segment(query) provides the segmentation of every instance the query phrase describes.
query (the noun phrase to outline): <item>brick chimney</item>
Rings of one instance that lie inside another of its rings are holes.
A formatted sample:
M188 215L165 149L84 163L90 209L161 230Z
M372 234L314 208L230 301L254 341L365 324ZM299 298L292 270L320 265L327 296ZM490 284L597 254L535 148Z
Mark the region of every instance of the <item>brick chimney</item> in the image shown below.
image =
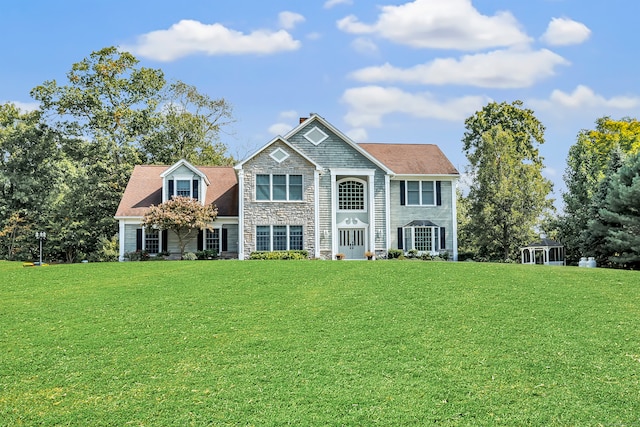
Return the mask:
M300 117L299 119L299 123L301 124L307 120L309 118L305 117Z

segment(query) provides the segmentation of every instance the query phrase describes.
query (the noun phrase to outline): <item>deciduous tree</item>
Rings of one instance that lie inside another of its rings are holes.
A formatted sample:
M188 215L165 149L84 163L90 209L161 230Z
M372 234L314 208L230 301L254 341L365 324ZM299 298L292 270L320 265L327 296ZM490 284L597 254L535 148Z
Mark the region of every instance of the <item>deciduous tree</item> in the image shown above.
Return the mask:
M547 198L552 188L551 182L542 176L543 163L537 145L544 143L544 127L535 117L533 111L523 108L520 100L512 103L490 103L465 121L466 129L463 140L463 148L470 164L467 171L473 179L468 196L470 221L467 227L477 245L480 257L498 260L514 259L519 247L532 238L534 228L546 210L552 209L552 201Z
M152 206L144 216L142 224L145 227L154 227L163 230L169 230L174 232L178 239L181 258L184 254L185 248L190 239L196 236L199 230L212 229L212 222L217 216L218 211L216 205L203 205L198 201L189 197L176 196L157 206Z

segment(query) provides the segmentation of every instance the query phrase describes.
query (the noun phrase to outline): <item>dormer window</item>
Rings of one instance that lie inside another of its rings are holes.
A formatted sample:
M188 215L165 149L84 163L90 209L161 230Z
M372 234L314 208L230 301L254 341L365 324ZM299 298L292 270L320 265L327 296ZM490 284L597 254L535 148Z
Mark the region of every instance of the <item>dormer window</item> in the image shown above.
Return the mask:
M171 198L175 196L190 197L197 200L199 199L199 180L196 178L192 179L173 179L168 181L168 198Z
M176 196L191 197L191 182L187 180L176 180Z

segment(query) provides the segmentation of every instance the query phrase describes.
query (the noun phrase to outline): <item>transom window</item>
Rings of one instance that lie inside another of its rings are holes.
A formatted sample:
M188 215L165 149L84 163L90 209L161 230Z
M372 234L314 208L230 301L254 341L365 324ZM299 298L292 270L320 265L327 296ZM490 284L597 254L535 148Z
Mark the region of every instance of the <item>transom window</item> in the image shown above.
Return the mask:
M360 181L350 180L346 180L338 183L338 210L354 210L361 211L365 210L365 196L364 183Z
M303 190L302 175L276 174L271 175L267 174L258 174L256 177L256 200L299 201L303 199Z
M403 231L404 237L404 250L415 250L423 252L434 252L438 251L440 247L439 238L440 232L438 227L404 227Z
M302 226L286 225L266 225L266 226L256 226L256 251L274 251L303 250L303 230Z
M406 181L406 195L407 205L435 205L435 188L434 181Z

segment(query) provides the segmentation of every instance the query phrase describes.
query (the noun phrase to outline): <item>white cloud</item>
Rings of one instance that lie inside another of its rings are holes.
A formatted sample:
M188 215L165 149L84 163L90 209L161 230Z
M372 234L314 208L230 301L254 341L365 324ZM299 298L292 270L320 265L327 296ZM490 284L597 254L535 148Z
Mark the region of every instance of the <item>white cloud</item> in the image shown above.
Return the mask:
M381 66L368 67L355 71L351 76L357 80L368 83L383 82L396 82L432 85L442 85L449 84L466 85L489 88L519 88L531 86L540 80L554 75L557 66L570 64L564 58L546 49L536 51L509 49L473 55L466 55L459 59L449 58L437 59L431 62L404 69L392 66L388 63Z
M343 4L346 5L350 5L354 2L351 0L327 0L324 4L324 8L327 9L331 8L335 6Z
M492 16L481 15L472 5L470 0L415 0L406 4L395 6L383 6L377 22L370 24L361 23L356 16L350 15L337 22L338 28L346 32L357 34L376 34L397 43L419 48L430 48L468 50L477 50L500 46L513 46L531 42L530 38L521 30L518 21L508 12L499 12Z
M567 93L560 90L554 90L551 94L548 100L533 100L528 102L540 109L555 109L559 108L571 110L598 109L602 108L624 110L632 109L640 107L640 97L619 96L615 96L608 99L601 95L596 94L591 88L583 85L578 85L572 93Z
M356 51L362 54L367 55L377 54L379 51L378 47L371 39L362 37L357 37L351 44L352 48Z
M190 20L182 20L165 30L159 30L138 36L136 44L122 47L123 49L143 57L161 61L170 61L193 54L219 55L232 54L271 54L284 51L290 51L298 49L302 43L296 40L285 30L274 31L266 30L257 30L247 34L227 28L220 24L204 24L198 21Z
M365 128L353 128L346 132L346 135L352 140L357 143L364 142L368 139L368 134Z
M286 110L288 111L284 111L280 112L278 116L280 120L286 120L290 119L291 120L300 118L299 117L299 115L297 111L293 110Z
M305 21L304 16L300 14L288 11L284 11L279 14L279 23L281 28L288 30L294 29L296 25Z
M275 123L268 128L268 132L273 136L281 135L285 135L287 133L293 128L291 124L285 123Z
M358 127L381 126L383 116L394 113L400 113L420 118L428 118L452 121L462 121L487 103L488 99L481 96L469 96L442 101L437 99L431 93L410 93L394 87L366 86L346 90L341 99L343 103L347 104L349 110L345 117L345 121L351 126Z
M585 24L570 19L562 18L552 18L548 26L546 31L541 38L542 41L552 46L569 45L580 44L589 38L591 31Z

